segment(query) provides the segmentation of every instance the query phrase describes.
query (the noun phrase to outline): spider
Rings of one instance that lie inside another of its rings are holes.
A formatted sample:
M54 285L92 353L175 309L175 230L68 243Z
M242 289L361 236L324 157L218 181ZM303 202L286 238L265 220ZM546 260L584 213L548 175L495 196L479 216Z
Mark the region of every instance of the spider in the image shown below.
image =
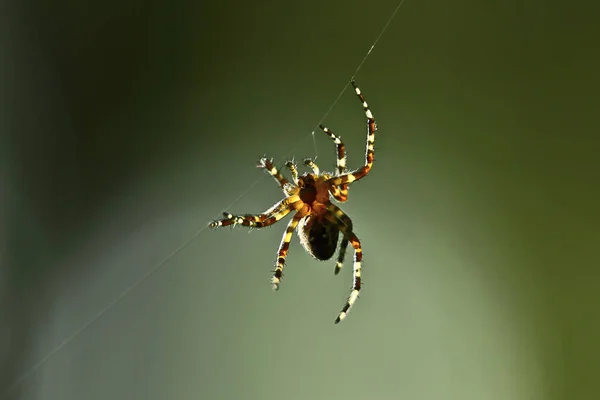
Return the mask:
M211 228L239 225L254 228L262 228L274 224L293 211L294 213L281 240L271 282L274 290L278 290L282 279L284 266L293 232L296 228L301 243L307 252L320 261L329 260L336 251L340 232L342 236L334 272L336 276L341 270L348 244L354 248L353 283L351 292L335 321L336 324L345 319L351 308L359 296L361 288L361 264L363 255L361 243L354 232L351 219L337 206L330 201L332 197L339 202L346 202L348 198L348 185L366 176L372 168L374 157L374 141L377 128L375 120L360 89L351 81L354 91L361 102L367 119L367 135L365 165L349 173L346 168L346 160L345 147L339 136L323 125L318 126L335 142L337 153L337 170L334 175L320 171L319 167L310 158L303 161L313 172L298 176L297 166L290 160L285 165L290 172L294 183L289 182L277 169L271 160L265 157L260 160L256 167L266 170L277 182L285 194L285 198L261 214L234 215L228 212L223 213L224 218L210 223Z

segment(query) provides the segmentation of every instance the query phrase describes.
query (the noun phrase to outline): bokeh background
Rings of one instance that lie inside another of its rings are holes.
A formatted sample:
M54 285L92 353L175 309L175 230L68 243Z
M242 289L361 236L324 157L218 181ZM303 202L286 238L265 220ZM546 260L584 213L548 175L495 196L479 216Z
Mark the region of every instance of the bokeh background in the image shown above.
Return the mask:
M398 3L394 1L212 2L48 1L3 1L0 14L2 96L1 119L0 399L101 399L597 399L600 346L599 180L600 176L598 6L591 2L527 1L406 1L356 77L379 123L373 174L353 186L345 206L364 245L364 291L346 322L332 324L352 284L350 264L336 277L331 263L316 263L293 241L281 290L274 294L267 284L285 223L263 231L200 229L223 211L261 212L282 197L275 183L253 165L265 153L281 164L288 158L316 157L323 170L334 168L334 147L323 134L310 134L354 71ZM324 122L346 141L351 168L363 162L365 139L364 115L356 98L347 89ZM197 238L175 255L169 256L200 230ZM122 297L122 293L155 269L154 273Z

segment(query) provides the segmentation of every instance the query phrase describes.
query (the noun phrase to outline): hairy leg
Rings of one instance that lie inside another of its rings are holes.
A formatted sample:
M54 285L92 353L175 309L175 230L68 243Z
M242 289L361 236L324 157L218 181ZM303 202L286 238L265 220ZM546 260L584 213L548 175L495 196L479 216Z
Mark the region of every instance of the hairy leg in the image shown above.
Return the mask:
M274 290L278 290L283 274L283 270L288 252L290 243L293 233L299 222L302 217L298 214L296 214L289 223L283 236L279 248L273 276L271 282Z
M342 176L346 171L346 163L347 159L344 145L340 137L336 135L328 128L323 125L319 125L320 129L322 129L333 141L336 146L337 159L337 172L336 176ZM343 184L339 186L335 186L334 191L331 192L335 199L341 202L346 202L348 198L348 184Z
M362 167L352 172L336 177L329 179L328 182L332 185L339 186L345 184L349 184L366 176L370 171L372 167L374 158L374 148L375 132L377 129L376 123L373 115L362 93L355 83L351 82L357 96L362 103L363 109L367 118L367 144L365 158L365 165Z
M258 215L249 214L241 215L235 215L225 212L223 214L225 218L211 222L209 226L213 228L235 225L242 225L247 227L260 228L272 225L297 208L302 202L298 196L294 195L283 199L268 210Z

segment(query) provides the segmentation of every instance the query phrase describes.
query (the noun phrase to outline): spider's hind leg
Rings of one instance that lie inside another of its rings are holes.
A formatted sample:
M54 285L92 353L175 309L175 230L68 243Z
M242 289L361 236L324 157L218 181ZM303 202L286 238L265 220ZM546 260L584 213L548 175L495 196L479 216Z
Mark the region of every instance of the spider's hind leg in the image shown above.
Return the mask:
M350 242L354 249L353 278L353 282L351 294L347 299L345 304L335 321L336 324L343 320L347 315L351 308L358 298L362 284L361 278L362 260L362 247L360 242L356 235L353 232L352 223L349 217L338 207L330 203L327 207L328 211L327 218L336 223L343 236L346 243ZM343 260L343 252L345 255L345 249L341 248L338 263L340 258Z
M343 236L340 246L339 250L338 257L334 271L334 274L337 275L341 271L345 257L346 251L350 240L347 233L351 233L353 229L353 225L351 220L340 208L335 205L330 203L327 207L330 212L335 216L338 221L338 225L342 224L344 226L344 230L342 230Z
M338 255L338 259L334 270L334 274L337 275L341 271L343 264L348 244L349 244L349 239L345 237L344 237L341 242L339 251Z
M362 284L361 277L362 253L362 247L360 241L354 233L349 233L350 241L354 249L353 278L353 283L351 292L338 316L335 321L336 324L345 319L348 313L358 298L359 296Z
M290 243L293 233L299 222L302 217L298 214L296 214L289 223L283 236L278 251L278 253L274 271L273 272L273 276L271 280L272 286L274 290L278 290L283 276L283 270L288 252Z

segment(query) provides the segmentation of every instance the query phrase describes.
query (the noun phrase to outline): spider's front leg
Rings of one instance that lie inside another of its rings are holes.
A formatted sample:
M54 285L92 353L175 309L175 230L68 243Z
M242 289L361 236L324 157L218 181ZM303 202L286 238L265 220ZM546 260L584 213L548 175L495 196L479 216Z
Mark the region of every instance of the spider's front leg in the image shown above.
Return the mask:
M316 163L312 160L312 159L308 158L304 160L304 165L312 169L313 173L316 175L320 175L320 170Z
M272 225L284 217L297 207L295 206L302 203L298 195L292 195L292 196L285 198L263 213L256 215L249 214L241 215L235 215L225 212L223 214L225 218L211 222L209 225L212 228L239 225L255 228L261 228Z
M283 189L288 182L288 181L278 170L273 164L272 160L265 157L262 157L257 164L257 168L261 168L266 170L275 180L280 186Z
M331 178L327 181L332 185L339 186L346 184L349 184L366 176L370 171L372 167L374 158L374 146L375 134L377 127L375 119L360 89L356 86L355 82L351 82L357 96L362 103L363 110L367 119L367 144L365 156L365 165L362 167L352 172L336 177Z
M292 161L287 161L286 164L286 166L289 170L292 176L292 177L294 184L298 185L298 171L296 166L294 162Z
M336 135L328 128L323 125L319 125L319 128L330 137L336 146L337 158L337 176L343 175L346 171L346 163L347 161L345 147L340 137ZM342 202L346 202L348 198L348 184L343 184L339 186L332 186L332 194L337 201Z

